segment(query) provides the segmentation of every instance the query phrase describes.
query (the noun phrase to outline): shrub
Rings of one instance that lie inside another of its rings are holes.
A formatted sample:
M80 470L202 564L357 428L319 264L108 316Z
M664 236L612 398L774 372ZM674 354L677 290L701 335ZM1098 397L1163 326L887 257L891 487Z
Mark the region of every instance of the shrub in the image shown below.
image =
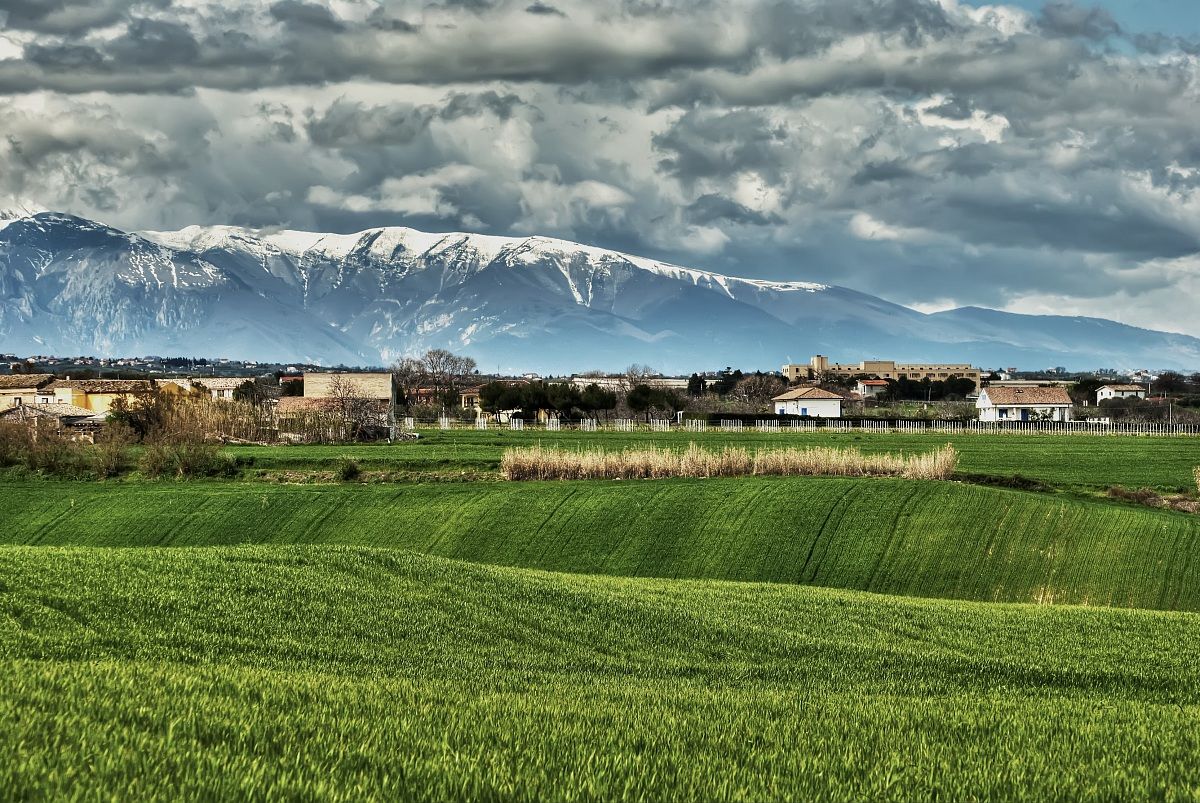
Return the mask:
M26 465L30 470L46 474L66 475L77 472L83 457L83 445L72 439L57 422L46 420L38 420L24 426L26 437L23 457Z
M713 452L691 444L681 452L654 448L607 452L603 450L571 450L538 446L505 450L501 463L502 474L508 480L557 479L635 479L677 477L698 478L751 475L898 476L915 479L946 479L952 476L957 464L957 451L950 445L930 453L910 456L887 454L865 455L855 448L774 449L751 452L742 448L729 448Z
M28 438L26 429L23 425L7 421L0 421L0 467L12 466L21 463Z
M361 474L361 469L357 461L344 455L339 462L336 474L341 481L347 482L357 480Z
M97 478L101 479L116 476L129 467L129 447L136 439L136 435L132 428L120 421L110 421L97 436L91 454L92 469Z
M1113 486L1108 489L1108 497L1155 507L1163 506L1163 499L1160 494L1150 488L1128 489L1121 486Z
M223 452L218 444L202 442L156 439L145 445L138 467L148 477L174 476L182 478L196 477L231 476L237 473L235 462Z

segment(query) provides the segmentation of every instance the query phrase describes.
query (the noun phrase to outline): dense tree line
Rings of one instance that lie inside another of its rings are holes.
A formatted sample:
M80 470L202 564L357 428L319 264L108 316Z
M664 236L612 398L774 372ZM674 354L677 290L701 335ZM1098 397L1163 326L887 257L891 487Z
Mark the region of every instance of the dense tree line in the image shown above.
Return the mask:
M593 382L582 389L575 385L566 383L540 382L518 383L495 381L481 386L479 394L480 406L482 410L489 413L512 412L515 417L534 420L542 412L568 418L593 417L614 410L618 404L618 397L615 392L603 389Z

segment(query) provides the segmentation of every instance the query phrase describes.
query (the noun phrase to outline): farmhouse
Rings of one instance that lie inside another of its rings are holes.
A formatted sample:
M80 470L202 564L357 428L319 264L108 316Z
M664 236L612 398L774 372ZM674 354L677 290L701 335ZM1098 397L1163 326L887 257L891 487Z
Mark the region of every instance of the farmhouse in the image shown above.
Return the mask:
M1144 386L1133 384L1115 384L1111 385L1105 385L1099 388L1096 393L1097 397L1097 403L1111 399L1133 398L1142 399L1146 398L1147 394L1147 390Z
M879 379L867 379L856 382L855 390L859 395L863 399L876 397L887 390L889 384L887 380Z
M16 374L12 375L0 375L0 410L19 404L36 404L39 400L40 391L52 383L55 378L50 374Z
M233 400L235 391L248 383L252 383L253 379L246 377L198 377L194 378L173 379L163 380L164 384L173 384L187 391L198 389L208 394L215 400Z
M1064 388L1054 387L1011 388L1007 387L987 387L982 390L976 403L981 421L1072 421L1073 402Z
M461 390L460 395L460 402L462 410L467 410L474 411L477 417L482 414L482 409L480 405L480 398L481 386L475 386Z
M789 383L810 380L820 381L834 376L849 377L860 375L874 376L879 379L899 379L940 381L955 378L971 379L978 389L981 382L981 371L968 364L931 364L897 363L891 360L865 360L855 364L832 363L823 355L814 355L808 364L789 364L782 366L782 373Z
M154 391L153 383L146 380L114 380L110 379L82 380L67 380L55 381L45 389L53 393L43 399L48 402L73 405L90 411L97 414L107 414L118 399L128 401L150 394Z
M843 397L815 386L804 386L789 391L773 398L775 413L782 415L796 415L823 418L841 418Z
M84 408L65 403L34 403L27 404L22 403L0 411L0 421L21 423L33 426L47 423L76 435L92 436L104 426L105 416Z

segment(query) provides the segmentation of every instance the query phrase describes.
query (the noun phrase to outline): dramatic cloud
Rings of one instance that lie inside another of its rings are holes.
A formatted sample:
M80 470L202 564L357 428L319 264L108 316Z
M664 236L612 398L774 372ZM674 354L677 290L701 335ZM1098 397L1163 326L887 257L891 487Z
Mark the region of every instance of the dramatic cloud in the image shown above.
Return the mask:
M928 309L962 304L1094 314L1200 335L1200 318L1187 314L1200 300L1200 44L1170 32L1127 32L1100 3L1051 0L1036 12L966 0L411 0L275 0L232 4L208 0L8 0L0 10L0 202L33 202L144 230L208 222L347 230L385 224L559 236L743 275L836 282Z

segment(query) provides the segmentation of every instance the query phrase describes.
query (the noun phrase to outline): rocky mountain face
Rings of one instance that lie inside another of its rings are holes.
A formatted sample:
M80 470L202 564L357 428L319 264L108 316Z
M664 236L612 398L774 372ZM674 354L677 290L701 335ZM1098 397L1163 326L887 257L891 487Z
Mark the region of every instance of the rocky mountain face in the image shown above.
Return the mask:
M265 234L232 227L191 227L175 232L128 233L70 215L44 212L0 217L0 350L20 353L201 355L332 364L381 364L401 355L440 346L474 356L484 370L563 372L646 363L672 373L733 365L767 369L820 352L845 361L871 357L1022 365L1200 367L1200 340L1095 319L1015 315L970 307L929 315L842 287L799 282L769 282L723 276L549 238L507 238L469 234L431 234L394 226L345 235L285 231Z

